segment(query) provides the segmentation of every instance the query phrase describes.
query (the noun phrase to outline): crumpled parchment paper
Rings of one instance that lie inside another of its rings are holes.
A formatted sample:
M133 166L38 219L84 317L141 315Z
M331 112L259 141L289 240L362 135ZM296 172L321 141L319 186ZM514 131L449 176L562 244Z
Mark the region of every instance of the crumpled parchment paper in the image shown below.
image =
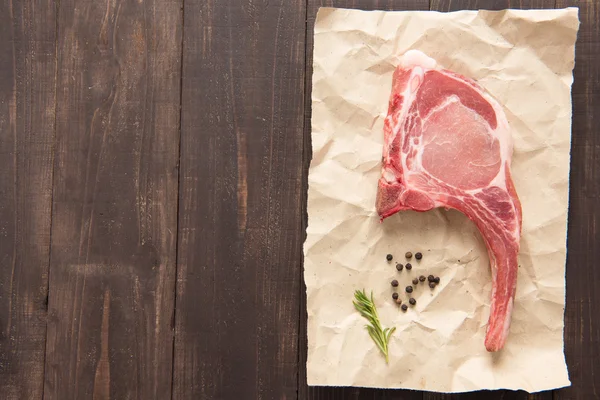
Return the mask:
M499 388L522 389L532 392L570 385L563 350L566 242L571 126L571 90L575 43L579 24L577 9L547 10L464 11L449 13L425 12L384 12L323 8L318 12L314 34L314 66L312 96L312 137L313 155L309 175L307 240L304 245L308 319L308 348L307 375L308 385L404 388L444 392L457 392ZM510 333L505 349L496 355L485 351L484 340L490 304L491 276L486 248L474 224L457 211L434 210L426 213L402 212L380 223L374 207L382 153L383 130L392 76L399 55L412 48L425 52L442 66L476 80L504 105L514 138L513 177L524 210L518 285ZM390 362L388 366L364 328L366 321L352 308L353 291L362 288L373 291L383 325L397 327L390 344ZM434 291L421 284L413 293L418 305L404 313L392 302L390 280L400 279L400 290L420 274L441 276L441 283ZM423 252L422 261L412 260L413 270L398 273L393 265L398 261L405 263L404 252ZM394 254L394 262L388 263L384 256Z

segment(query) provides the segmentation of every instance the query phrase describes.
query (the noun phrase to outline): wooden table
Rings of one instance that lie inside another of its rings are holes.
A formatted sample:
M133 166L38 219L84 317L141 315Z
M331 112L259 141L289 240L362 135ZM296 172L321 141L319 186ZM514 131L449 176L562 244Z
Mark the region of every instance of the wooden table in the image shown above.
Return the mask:
M600 223L600 1L336 0L135 0L120 1L76 0L0 0L0 365L0 399L7 399L302 399L591 399L600 398L600 289L600 246L596 237ZM307 172L310 158L310 108L312 29L318 6L373 8L450 10L580 6L581 27L576 52L567 276L566 353L573 387L534 395L504 391L455 396L416 392L361 389L308 388L305 382L306 320L301 248L305 237Z

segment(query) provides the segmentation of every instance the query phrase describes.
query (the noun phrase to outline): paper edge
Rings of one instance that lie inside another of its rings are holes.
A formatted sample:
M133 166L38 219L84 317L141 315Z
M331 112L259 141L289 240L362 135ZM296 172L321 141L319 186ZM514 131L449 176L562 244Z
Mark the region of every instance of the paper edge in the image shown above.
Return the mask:
M566 217L564 222L565 230L565 260L564 269L565 273L564 278L565 285L564 289L563 324L563 330L562 334L563 340L563 350L562 352L566 373L567 384L560 388L569 387L572 385L569 368L566 357L565 348L565 333L566 325L565 321L567 305L567 289L568 283L567 276L568 258L569 248L568 244L569 238L569 215L571 207L571 184L572 164L573 160L572 153L573 131L573 112L574 108L573 101L573 86L575 79L575 68L577 64L577 47L580 31L581 22L579 16L579 7L567 7L566 10L570 13L574 13L577 20L577 24L575 34L575 39L573 47L573 66L570 72L571 80L569 87L569 92L571 100L569 111L569 129L570 133L569 138L569 167L567 179L568 184L567 189L567 208Z
M439 391L413 387L389 387L373 386L361 385L345 386L321 384L312 384L307 380L307 386L312 387L342 388L366 388L371 389L394 390L406 390L422 392L446 394L455 394L481 392L492 392L501 390L522 391L531 394L546 392L546 391L563 389L571 386L571 382L569 380L567 384L556 386L552 385L539 390L530 392L521 387L500 387L488 389L477 389L462 391Z

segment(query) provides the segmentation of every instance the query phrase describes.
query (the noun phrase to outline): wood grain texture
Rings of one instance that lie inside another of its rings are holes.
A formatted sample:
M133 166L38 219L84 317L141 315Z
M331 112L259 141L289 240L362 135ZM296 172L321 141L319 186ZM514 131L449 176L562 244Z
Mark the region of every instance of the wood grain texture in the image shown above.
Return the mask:
M304 139L303 182L303 224L302 228L303 240L306 236L306 229L308 218L306 208L306 200L308 184L308 170L312 156L311 133L311 107L313 47L313 39L314 25L317 12L320 7L353 8L367 10L427 10L429 6L429 0L413 0L409 1L389 0L307 0L307 25L305 90ZM306 290L303 275L300 275L301 282L300 297L301 301L300 322L300 347L298 399L324 400L345 399L365 400L369 399L378 400L382 399L419 400L423 397L422 392L405 390L388 390L345 387L307 387L306 369L307 351L307 331Z
M470 9L475 10L482 9L486 10L519 9L550 9L555 8L555 0L431 0L430 5L431 10L447 12L452 11L466 10Z
M552 400L552 391L532 394L522 391L495 390L497 391L480 391L468 393L454 394L424 393L424 399L429 400L477 400L481 399L506 400Z
M0 399L231 399L450 399L563 400L600 398L600 324L597 311L600 277L595 271L600 255L596 238L600 221L600 139L596 122L600 109L600 3L595 0L193 0L185 0L33 1L0 0L0 283ZM306 302L301 263L306 224L307 173L311 155L310 128L310 96L312 72L312 30L319 5L368 9L475 9L579 7L582 26L578 37L573 94L573 129L565 327L566 353L572 387L533 395L503 390L455 395L357 388L309 388L306 384ZM183 107L181 153L179 147L179 108ZM181 183L178 187L178 162L181 155ZM175 291L176 253L179 267ZM173 322L177 336L173 354Z
M207 1L185 1L180 205L174 388L174 399L295 399L297 395L299 302L302 237L300 232L302 187L305 21L305 0Z
M56 143L45 391L44 399L170 399L171 379L177 219L181 37L181 1L127 1L62 0L59 5Z
M0 277L0 396L3 400L38 399L42 398L46 329L48 260L49 256L52 183L52 167L55 103L55 41L56 19L53 1L14 2L9 0L0 0Z
M571 161L570 202L568 233L567 276L567 299L565 317L565 350L572 386L555 392L555 400L588 399L600 399L600 316L598 312L600 301L598 263L600 259L600 248L598 244L600 221L599 201L600 197L600 138L598 126L598 117L600 113L600 4L597 0L579 1L558 0L557 7L579 6L580 29L576 46L576 56L572 91L573 111Z

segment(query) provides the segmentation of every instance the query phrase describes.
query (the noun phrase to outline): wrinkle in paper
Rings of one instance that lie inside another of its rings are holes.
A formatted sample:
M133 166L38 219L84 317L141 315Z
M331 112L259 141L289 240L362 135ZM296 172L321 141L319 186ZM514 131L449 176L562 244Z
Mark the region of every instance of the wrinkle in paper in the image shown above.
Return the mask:
M521 389L533 392L570 385L563 350L566 242L571 122L571 89L575 42L579 25L577 9L547 10L464 11L451 13L423 12L387 12L321 8L315 24L312 102L312 137L313 155L309 175L307 239L304 245L308 319L308 385L404 388L444 392L457 392L498 388ZM485 244L473 223L456 211L435 210L426 213L402 212L380 223L374 207L383 143L383 127L393 72L399 56L409 49L419 49L437 60L440 65L478 81L503 104L512 130L514 144L513 177L524 211L518 284L510 335L504 350L498 354L487 353L483 343L490 305L491 277ZM390 345L390 362L388 366L363 327L365 322L352 307L353 291L362 288L373 290L384 326L396 326ZM420 274L440 276L442 284L433 291L420 284L414 295L418 304L403 314L391 300L390 280L400 277L401 287ZM408 250L425 254L412 270L398 274L393 263L386 263L385 254L392 253L399 259Z

